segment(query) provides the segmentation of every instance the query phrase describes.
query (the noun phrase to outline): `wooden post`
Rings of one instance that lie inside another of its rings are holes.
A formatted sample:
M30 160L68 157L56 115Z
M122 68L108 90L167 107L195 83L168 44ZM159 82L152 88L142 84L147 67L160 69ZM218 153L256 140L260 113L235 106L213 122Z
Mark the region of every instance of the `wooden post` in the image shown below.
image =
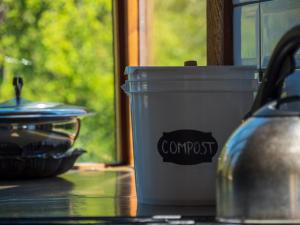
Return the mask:
M153 34L152 36L153 17L153 13L154 1L152 0L139 0L139 13L140 11L139 20L140 33L139 35L140 47L139 51L140 55L140 65L145 66L153 65L153 49L152 42Z
M113 0L114 36L115 71L115 82L116 128L117 152L118 153L117 158L120 163L124 165L133 165L133 148L131 130L130 112L128 98L120 88L120 87L125 81L124 71L127 65L139 65L139 40L138 33L139 35L138 16L138 0Z
M233 65L233 7L232 0L207 0L207 61L208 65Z

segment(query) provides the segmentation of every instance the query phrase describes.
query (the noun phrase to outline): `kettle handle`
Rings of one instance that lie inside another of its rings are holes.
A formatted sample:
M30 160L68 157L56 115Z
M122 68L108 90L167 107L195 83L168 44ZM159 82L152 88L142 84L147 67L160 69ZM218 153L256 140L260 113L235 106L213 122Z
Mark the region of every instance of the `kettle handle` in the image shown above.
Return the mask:
M265 73L253 104L250 110L245 117L245 119L249 117L256 111L264 105L273 100L279 99L281 94L284 80L295 70L296 64L294 56L296 52L300 47L300 25L294 27L285 34L278 43L273 53Z

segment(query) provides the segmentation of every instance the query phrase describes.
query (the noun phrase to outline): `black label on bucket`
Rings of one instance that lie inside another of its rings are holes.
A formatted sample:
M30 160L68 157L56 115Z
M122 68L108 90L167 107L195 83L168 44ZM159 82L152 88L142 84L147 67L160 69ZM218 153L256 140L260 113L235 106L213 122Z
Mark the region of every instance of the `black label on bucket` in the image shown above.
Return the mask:
M159 140L157 146L159 154L162 156L164 162L169 162L182 165L190 165L197 164L205 162L212 162L212 158L216 153L218 149L218 144L216 140L212 135L212 133L203 132L194 130L177 130L170 132L164 132L162 137Z

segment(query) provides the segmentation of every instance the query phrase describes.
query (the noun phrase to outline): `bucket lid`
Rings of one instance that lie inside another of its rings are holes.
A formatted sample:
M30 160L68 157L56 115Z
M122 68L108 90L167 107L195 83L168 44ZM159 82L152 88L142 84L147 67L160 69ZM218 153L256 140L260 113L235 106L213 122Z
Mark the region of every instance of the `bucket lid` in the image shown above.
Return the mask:
M173 67L138 67L127 67L125 71L125 75L128 75L128 79L122 87L122 88L127 94L132 93L157 92L225 92L243 92L256 91L258 86L258 80L255 67L235 66L195 66Z
M240 80L255 79L255 72L257 71L256 67L250 66L177 66L173 67L145 66L128 66L125 70L125 75L128 75L128 81L141 81L164 80L200 80L207 79L211 80L220 79L220 80L235 79Z

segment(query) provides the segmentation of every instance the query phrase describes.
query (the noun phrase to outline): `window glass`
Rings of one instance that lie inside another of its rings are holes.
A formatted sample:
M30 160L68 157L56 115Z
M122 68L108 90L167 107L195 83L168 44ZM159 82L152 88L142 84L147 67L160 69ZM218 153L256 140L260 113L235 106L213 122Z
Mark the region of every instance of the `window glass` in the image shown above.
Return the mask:
M22 96L29 100L59 102L84 106L98 114L83 119L80 136L75 145L88 151L79 160L84 161L113 162L115 158L114 119L114 95L112 19L112 0L76 0L72 1L58 0L36 0L26 1L4 0L0 2L0 100L4 101L13 97L12 77L17 74L22 75L25 83Z
M140 0L140 29L141 33L140 40L140 49L141 57L140 61L142 65L171 66L179 66L183 65L184 61L191 60L197 60L199 65L206 65L206 0L169 0L165 1L157 0Z
M270 2L261 2L261 31L262 29L261 38L262 44L261 53L262 67L266 68L271 56L274 49L276 45L284 34L293 27L299 24L300 0L288 0L284 1L278 0L274 0ZM297 66L300 67L300 52L299 50L296 56Z
M260 55L259 50L259 4L251 4L234 8L234 65L253 65L255 66L260 64L259 59Z

